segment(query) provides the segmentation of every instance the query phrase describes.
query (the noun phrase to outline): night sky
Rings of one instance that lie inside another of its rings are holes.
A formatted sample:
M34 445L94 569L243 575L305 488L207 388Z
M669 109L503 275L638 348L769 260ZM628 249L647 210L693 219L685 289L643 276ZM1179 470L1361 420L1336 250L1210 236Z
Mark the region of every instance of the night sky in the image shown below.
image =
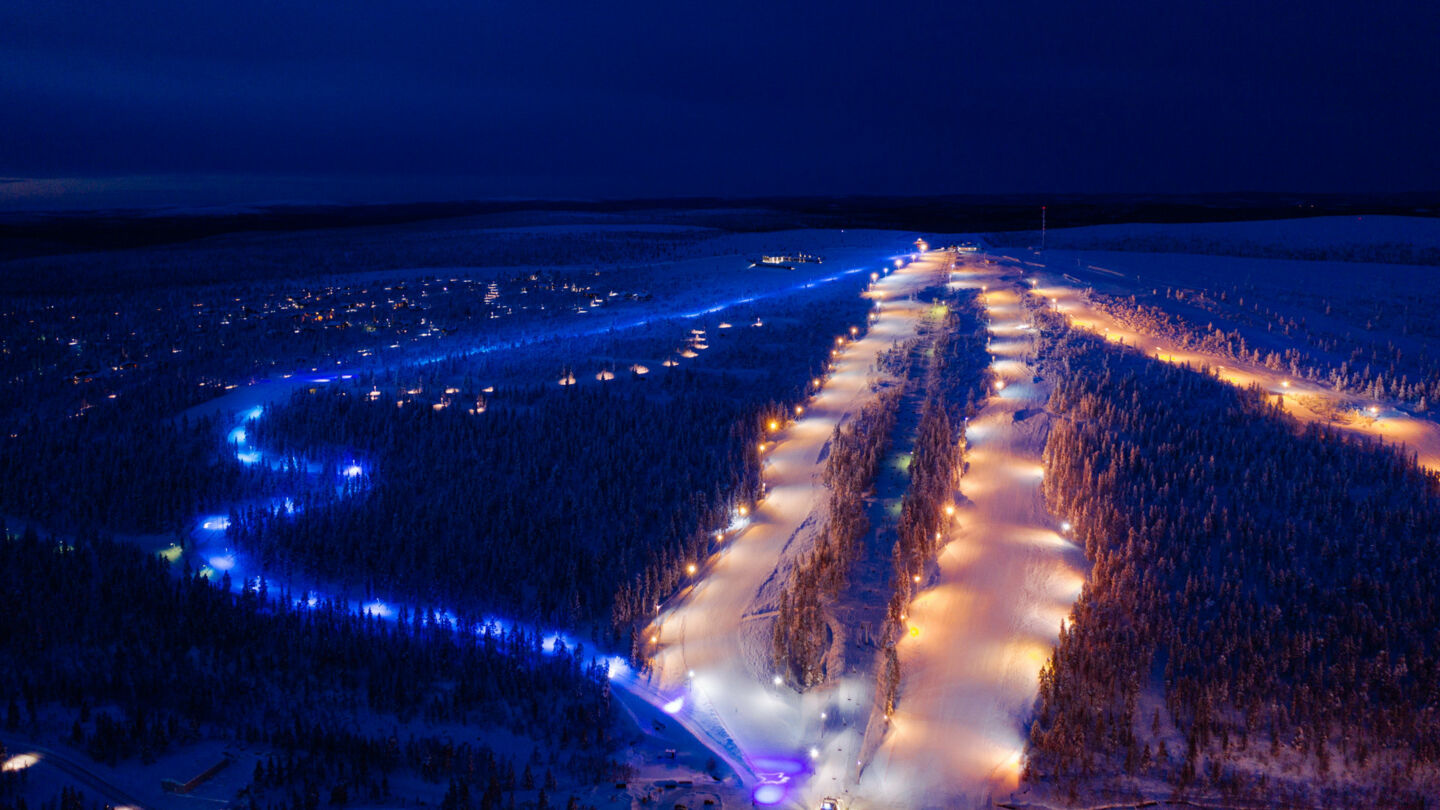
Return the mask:
M177 199L211 203L249 198L362 199L888 193L1295 191L1396 191L1440 188L1440 4L1423 0L1364 2L1075 2L1071 0L831 3L750 2L403 2L6 0L0 7L0 174L12 178L0 193L7 206Z

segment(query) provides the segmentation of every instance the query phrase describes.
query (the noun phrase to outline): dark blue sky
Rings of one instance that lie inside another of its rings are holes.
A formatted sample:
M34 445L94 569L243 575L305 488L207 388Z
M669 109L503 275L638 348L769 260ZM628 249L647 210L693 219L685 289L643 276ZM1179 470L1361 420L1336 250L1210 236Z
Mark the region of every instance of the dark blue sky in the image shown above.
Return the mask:
M0 201L65 204L79 199L161 201L172 188L195 203L251 198L377 199L519 196L590 196L1275 190L1390 191L1440 188L1440 4L1418 0L1340 3L1191 0L1122 3L1033 0L994 2L539 2L532 0L274 2L5 0L0 9L0 176L81 180L0 185Z

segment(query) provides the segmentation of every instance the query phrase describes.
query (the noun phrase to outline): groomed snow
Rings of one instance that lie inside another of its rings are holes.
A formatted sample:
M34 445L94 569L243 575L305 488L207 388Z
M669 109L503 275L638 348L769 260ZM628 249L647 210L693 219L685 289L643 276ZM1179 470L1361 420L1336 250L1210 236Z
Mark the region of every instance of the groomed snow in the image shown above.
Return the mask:
M1082 552L1062 535L1060 520L1046 513L1041 492L1041 457L1050 418L1044 411L1050 384L1033 382L1034 372L1026 362L1034 341L1013 286L1017 273L971 260L958 268L953 283L963 287L988 287L982 298L991 317L993 370L1004 385L967 427L968 466L957 493L955 523L939 557L937 579L910 604L906 634L899 645L902 678L896 712L876 756L863 770L852 808L961 808L1007 798L1018 783L1027 723L1036 696L1039 675L1088 570Z

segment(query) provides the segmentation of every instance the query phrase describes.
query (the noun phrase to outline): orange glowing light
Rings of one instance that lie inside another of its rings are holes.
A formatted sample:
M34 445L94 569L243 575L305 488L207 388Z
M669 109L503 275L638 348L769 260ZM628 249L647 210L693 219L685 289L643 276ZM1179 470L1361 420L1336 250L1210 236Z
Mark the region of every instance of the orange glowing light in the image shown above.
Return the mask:
M9 772L21 771L35 764L41 760L40 755L35 753L26 753L13 756L3 762L0 766L0 771Z

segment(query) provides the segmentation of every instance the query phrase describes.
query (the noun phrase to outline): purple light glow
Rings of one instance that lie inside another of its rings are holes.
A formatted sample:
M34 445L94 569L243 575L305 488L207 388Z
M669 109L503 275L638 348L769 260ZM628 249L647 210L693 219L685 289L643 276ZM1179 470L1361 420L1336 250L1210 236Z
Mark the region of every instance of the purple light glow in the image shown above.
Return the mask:
M781 802L785 796L785 792L782 786L774 784L762 784L756 788L753 794L753 798L756 804L764 806L772 806Z

